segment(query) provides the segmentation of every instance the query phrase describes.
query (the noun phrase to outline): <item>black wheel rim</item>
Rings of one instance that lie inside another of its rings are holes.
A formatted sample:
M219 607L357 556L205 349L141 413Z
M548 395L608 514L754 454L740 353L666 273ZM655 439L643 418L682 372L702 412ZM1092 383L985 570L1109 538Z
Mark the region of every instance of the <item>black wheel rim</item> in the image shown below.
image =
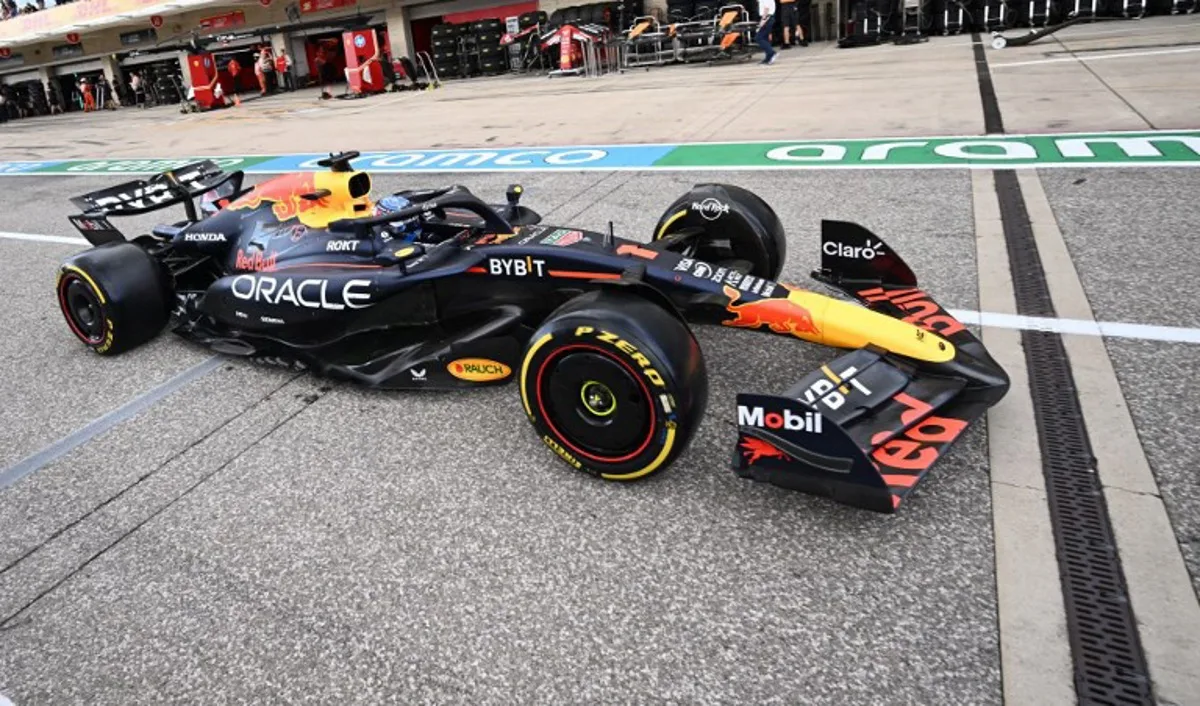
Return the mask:
M76 276L69 275L64 285L63 298L64 313L78 336L89 344L97 344L103 340L105 325L101 304L92 288Z
M620 463L636 457L647 447L653 430L653 411L645 385L627 364L600 349L589 346L578 346L560 351L545 362L538 385L544 414L556 433L575 451L586 457L609 463Z

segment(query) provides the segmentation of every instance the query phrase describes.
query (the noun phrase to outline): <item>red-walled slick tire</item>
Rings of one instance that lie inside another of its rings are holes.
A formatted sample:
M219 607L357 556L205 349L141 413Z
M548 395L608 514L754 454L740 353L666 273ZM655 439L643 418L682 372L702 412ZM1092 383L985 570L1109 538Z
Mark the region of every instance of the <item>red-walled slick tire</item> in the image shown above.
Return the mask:
M700 347L684 322L658 304L635 293L606 290L581 295L556 310L531 337L522 362L519 384L525 411L543 442L571 467L610 480L636 480L667 468L686 447L704 412L707 399L707 376Z

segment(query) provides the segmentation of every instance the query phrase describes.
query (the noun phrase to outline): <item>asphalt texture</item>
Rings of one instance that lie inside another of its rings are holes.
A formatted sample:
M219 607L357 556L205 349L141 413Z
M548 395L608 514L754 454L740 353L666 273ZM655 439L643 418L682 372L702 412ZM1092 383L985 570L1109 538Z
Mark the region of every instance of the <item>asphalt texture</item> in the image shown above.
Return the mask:
M1189 170L1129 170L1111 171L1049 170L1041 174L1043 185L1096 317L1108 321L1135 321L1148 324L1200 327L1200 280L1188 254L1192 247L1191 227L1200 212L1200 201L1183 190L1196 179ZM1193 439L1195 424L1200 415L1200 347L1175 343L1109 339L1106 345L1167 508L1196 590L1200 593L1200 475L1200 449Z
M710 373L710 411L687 452L668 471L641 483L616 486L573 473L544 448L523 417L515 388L445 394L381 393L234 360L0 494L0 619L12 618L0 629L0 692L20 703L112 703L223 700L569 702L622 699L687 702L998 703L1001 695L985 426L972 428L896 516L877 515L738 479L728 469L736 391L778 391L834 355L830 350L741 331L699 328ZM646 237L669 201L694 183L717 180L747 186L773 203L790 230L784 280L803 284L816 261L820 217L856 220L875 230L910 261L928 289L948 307L975 308L974 249L969 174L944 172L923 174L544 174L523 176L527 203L552 221ZM1 242L0 279L21 289L3 315L4 327L24 334L5 343L4 464L18 460L210 355L167 335L129 356L103 360L80 347L60 320L52 290L54 268L73 245ZM6 231L67 235L69 226L53 204L107 179L6 180L14 206L0 225ZM455 176L478 193L500 198L511 175ZM379 178L377 191L428 184L429 178Z

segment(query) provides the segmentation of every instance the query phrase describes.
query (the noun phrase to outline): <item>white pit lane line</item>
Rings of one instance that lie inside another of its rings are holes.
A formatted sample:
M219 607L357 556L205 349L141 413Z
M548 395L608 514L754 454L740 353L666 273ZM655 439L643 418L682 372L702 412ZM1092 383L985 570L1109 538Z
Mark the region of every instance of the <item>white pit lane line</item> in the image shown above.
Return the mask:
M989 327L1059 333L1200 344L1200 328L1164 326L1119 322L1098 322L1090 320L1036 317L956 309L948 309L949 313L964 323ZM6 232L0 232L0 239L75 245L86 248L89 244L81 238L49 235Z
M1078 54L1074 56L1014 62L989 63L988 67L992 70L1015 67L1071 62L1091 63L1098 61L1133 58L1162 55L1200 52L1200 47L1185 47L1185 48L1100 54L1092 55Z
M77 237L46 235L9 232L0 232L0 238L12 240L38 242L42 242L77 245L85 248L89 247L89 243L84 239ZM5 706L1 702L0 706Z

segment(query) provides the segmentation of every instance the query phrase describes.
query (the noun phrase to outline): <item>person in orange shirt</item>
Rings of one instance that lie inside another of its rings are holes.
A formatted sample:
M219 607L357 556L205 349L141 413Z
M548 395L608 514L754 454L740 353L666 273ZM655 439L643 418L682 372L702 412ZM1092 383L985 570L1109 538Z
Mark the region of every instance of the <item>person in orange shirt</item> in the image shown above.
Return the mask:
M240 105L238 77L241 71L241 65L236 58L231 58L226 67L231 77L232 81L233 94L232 99L235 105Z
M91 87L87 79L81 79L79 88L83 99L83 106L84 112L90 112L96 110L95 98L91 89Z

